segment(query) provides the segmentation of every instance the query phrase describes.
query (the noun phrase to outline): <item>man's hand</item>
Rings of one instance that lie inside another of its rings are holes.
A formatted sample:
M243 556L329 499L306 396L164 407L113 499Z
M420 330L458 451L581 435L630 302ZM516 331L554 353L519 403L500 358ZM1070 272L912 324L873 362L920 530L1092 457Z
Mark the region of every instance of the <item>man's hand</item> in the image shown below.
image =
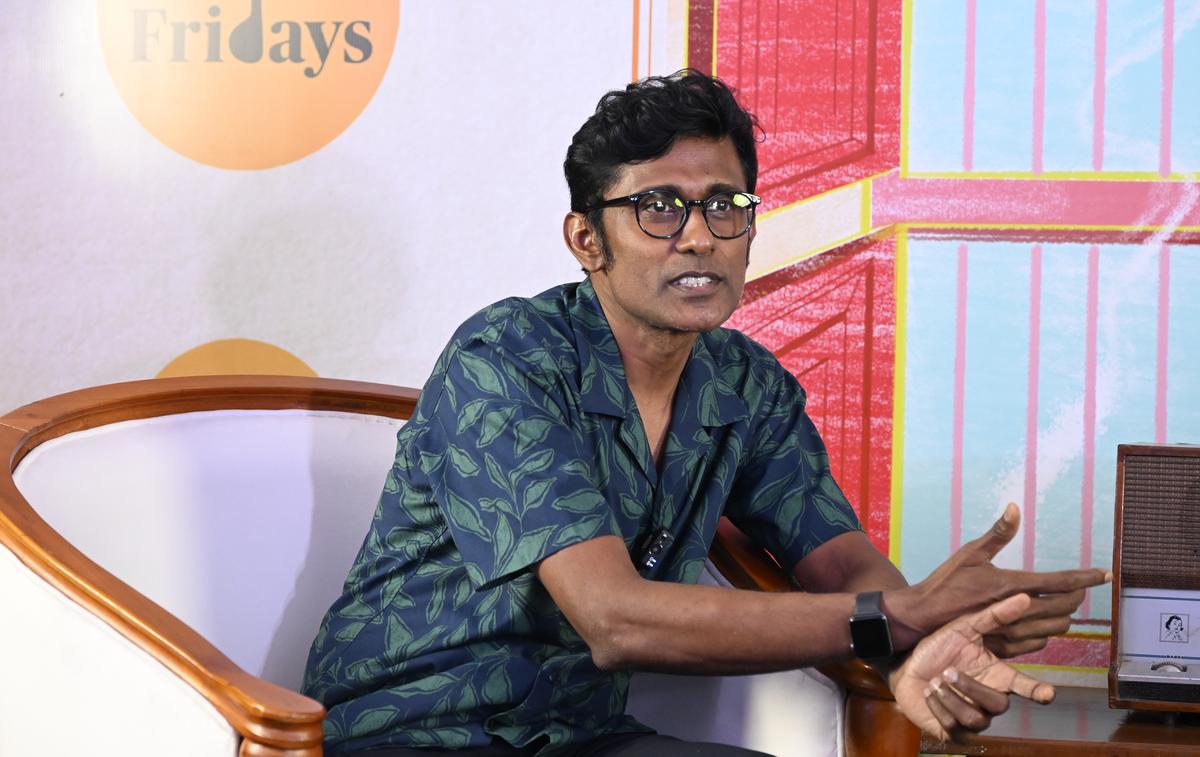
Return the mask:
M984 644L984 637L1016 623L1030 609L1030 598L1024 594L1017 594L975 613L955 620L921 641L905 662L889 675L889 682L898 704L907 717L922 730L941 740L946 740L956 733L981 731L989 725L993 717L1007 710L1010 692L1044 704L1051 701L1055 694L1053 686L1021 673L998 659Z
M909 648L925 635L963 613L977 610L1018 593L1028 594L1031 599L1021 613L989 632L986 646L998 655L1008 657L1044 648L1048 637L1065 632L1069 628L1071 615L1082 601L1085 589L1111 580L1111 573L1101 569L1081 569L1042 573L1001 569L992 564L992 559L1017 533L1020 521L1019 509L1011 503L989 532L963 546L923 581L911 587L884 592L884 604L893 623L893 636L898 649Z

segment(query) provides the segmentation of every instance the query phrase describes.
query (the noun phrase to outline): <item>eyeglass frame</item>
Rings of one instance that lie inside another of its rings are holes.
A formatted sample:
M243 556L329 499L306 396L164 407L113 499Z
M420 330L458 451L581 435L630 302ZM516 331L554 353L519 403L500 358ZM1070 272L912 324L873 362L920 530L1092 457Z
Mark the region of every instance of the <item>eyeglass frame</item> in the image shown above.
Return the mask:
M738 190L719 190L703 200L695 200L685 199L674 190L667 188L654 188L628 195L601 201L586 208L584 212L589 213L596 210L630 204L634 206L635 218L640 229L648 236L659 239L671 239L687 225L692 207L700 207L705 225L715 238L726 240L738 239L746 234L753 225L757 207L762 201L761 197L752 193ZM653 234L643 226L637 203L644 197L655 193L673 194L683 203L683 216L677 228L668 235ZM749 213L746 226L735 236L722 236L713 229L707 217L707 205L712 199L723 194L742 195L750 199Z

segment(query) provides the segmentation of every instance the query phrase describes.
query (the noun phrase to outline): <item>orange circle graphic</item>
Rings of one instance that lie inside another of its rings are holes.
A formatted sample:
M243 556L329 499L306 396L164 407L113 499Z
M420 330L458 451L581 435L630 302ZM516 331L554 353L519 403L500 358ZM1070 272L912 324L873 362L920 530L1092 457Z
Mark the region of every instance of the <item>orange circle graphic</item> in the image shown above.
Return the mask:
M187 351L173 359L157 374L156 378L184 376L228 375L280 375L313 377L317 375L304 361L278 346L257 340L238 338L219 340L203 344Z
M363 111L384 78L395 45L399 23L399 0L99 0L99 29L106 62L119 94L139 122L167 147L198 162L226 169L263 169L286 164L317 151L341 134Z

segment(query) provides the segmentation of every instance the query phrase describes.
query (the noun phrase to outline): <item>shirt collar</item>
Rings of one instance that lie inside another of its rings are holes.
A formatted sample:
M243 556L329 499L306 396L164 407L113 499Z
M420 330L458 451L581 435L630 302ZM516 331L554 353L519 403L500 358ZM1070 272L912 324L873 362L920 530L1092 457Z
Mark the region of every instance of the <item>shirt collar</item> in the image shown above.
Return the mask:
M678 392L690 397L697 412L699 423L707 428L728 425L749 416L748 408L733 386L726 382L720 374L709 343L709 334L700 334L696 341L682 375Z
M581 365L581 404L585 411L623 417L632 415L635 407L617 345L590 280L586 279L577 287L571 318ZM744 401L720 375L706 334L701 334L695 343L683 371L677 393L689 398L688 406L696 411L700 425L711 427L728 425L749 415Z
M571 320L581 367L580 382L581 404L585 411L619 417L631 416L635 405L630 392L619 350L590 280L586 279L577 286L575 300L571 307Z

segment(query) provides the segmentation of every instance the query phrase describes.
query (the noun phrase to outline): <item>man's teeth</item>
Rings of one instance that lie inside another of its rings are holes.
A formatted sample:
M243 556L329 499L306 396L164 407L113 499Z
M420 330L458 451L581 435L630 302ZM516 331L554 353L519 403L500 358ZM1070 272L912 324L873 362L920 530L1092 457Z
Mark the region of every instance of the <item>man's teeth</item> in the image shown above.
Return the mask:
M714 280L708 276L686 276L677 279L677 283L682 286L691 288L698 287L711 283Z

